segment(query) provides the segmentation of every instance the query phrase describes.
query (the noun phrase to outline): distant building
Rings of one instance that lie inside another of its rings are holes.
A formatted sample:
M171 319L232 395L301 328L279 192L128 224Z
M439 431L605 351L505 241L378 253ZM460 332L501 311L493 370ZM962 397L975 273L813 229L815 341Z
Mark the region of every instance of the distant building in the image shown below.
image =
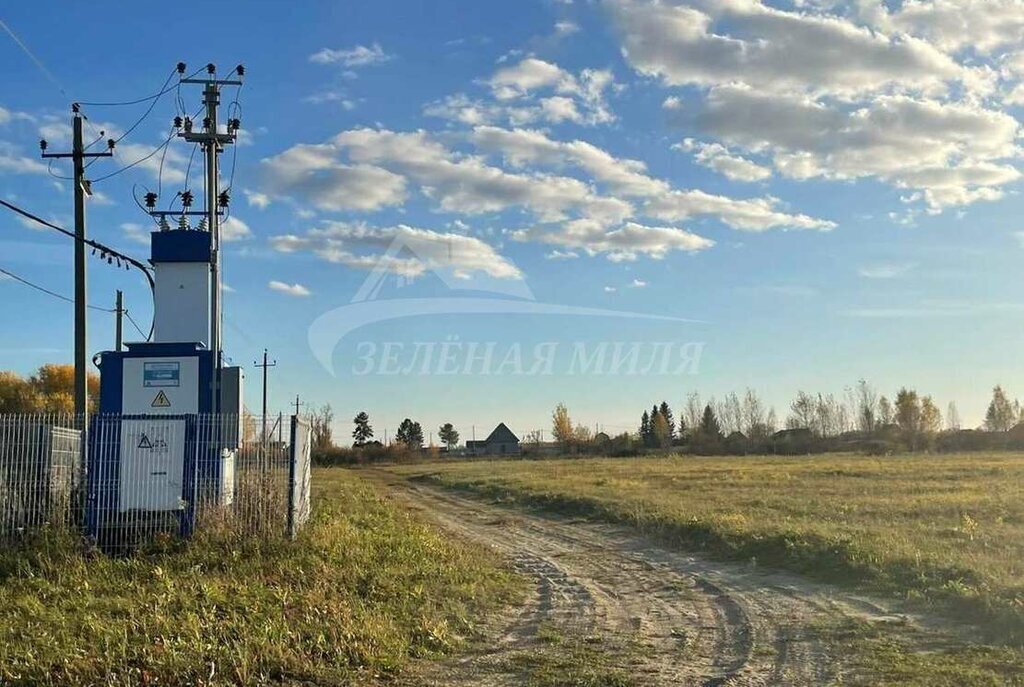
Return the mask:
M500 423L485 440L479 441L470 440L466 442L467 453L471 455L516 455L521 453L520 440L504 423Z

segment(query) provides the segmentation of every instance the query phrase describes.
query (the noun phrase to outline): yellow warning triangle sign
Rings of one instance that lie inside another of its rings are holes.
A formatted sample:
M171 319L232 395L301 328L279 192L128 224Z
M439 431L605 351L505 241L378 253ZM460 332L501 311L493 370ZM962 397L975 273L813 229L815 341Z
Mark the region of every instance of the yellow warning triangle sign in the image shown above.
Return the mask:
M163 390L160 390L156 396L151 404L151 407L158 408L167 408L171 407L171 403Z

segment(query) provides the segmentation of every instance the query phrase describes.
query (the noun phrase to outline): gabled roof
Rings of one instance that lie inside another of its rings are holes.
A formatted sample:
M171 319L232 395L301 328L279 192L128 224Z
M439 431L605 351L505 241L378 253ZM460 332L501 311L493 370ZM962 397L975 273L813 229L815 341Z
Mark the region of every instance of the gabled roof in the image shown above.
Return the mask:
M499 424L486 439L486 443L519 443L518 437L503 423L499 423Z

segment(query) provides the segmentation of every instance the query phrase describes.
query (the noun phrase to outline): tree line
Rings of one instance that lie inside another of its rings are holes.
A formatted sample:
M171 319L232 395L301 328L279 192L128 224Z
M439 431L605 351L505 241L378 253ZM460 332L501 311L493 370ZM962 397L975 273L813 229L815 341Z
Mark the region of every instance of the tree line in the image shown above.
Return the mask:
M24 377L12 371L0 371L0 414L28 414L39 413L74 414L74 366L65 364L43 364L34 374ZM96 412L99 407L99 393L100 381L98 375L91 373L87 375L87 385L90 402L90 412Z
M645 449L679 448L697 453L800 453L840 449L857 449L872 452L888 452L898 450L965 450L977 448L1024 448L1024 410L1018 400L1012 400L1001 386L995 386L980 429L964 429L956 403L948 403L945 418L932 397L905 387L898 390L892 400L863 380L838 395L799 391L789 405L789 411L784 421L753 390L702 400L698 392L690 392L676 414L666 400L642 411L636 431L591 437L586 427L573 424L565 404L558 404L553 413L553 435L563 450L629 454Z

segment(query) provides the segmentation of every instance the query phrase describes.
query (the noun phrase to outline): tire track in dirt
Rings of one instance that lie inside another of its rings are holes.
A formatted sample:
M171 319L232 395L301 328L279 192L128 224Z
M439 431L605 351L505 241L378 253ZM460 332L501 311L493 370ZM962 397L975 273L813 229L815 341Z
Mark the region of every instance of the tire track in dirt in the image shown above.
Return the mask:
M533 582L533 590L517 616L505 619L497 640L451 667L431 684L504 685L523 684L503 660L511 653L538 645L538 630L547 625L582 635L602 634L635 643L639 647L625 667L638 684L719 686L792 685L822 685L842 681L841 651L821 638L815 628L823 620L865 616L894 617L883 605L787 574L764 572L750 566L713 562L682 552L668 550L624 527L508 509L378 470L372 474L394 496L453 534L496 548Z

